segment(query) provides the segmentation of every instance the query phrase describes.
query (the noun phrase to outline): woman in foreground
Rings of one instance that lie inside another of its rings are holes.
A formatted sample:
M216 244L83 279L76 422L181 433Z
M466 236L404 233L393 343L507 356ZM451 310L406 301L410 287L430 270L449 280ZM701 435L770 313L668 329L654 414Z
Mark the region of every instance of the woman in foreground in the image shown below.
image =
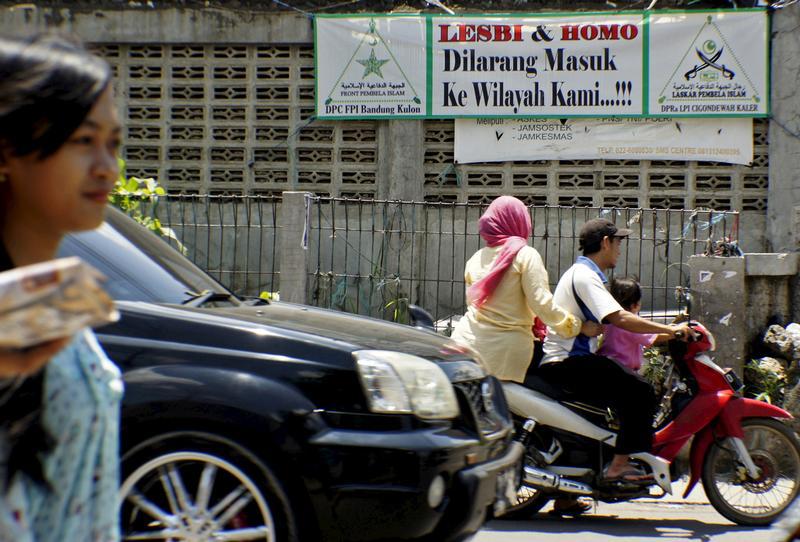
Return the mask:
M118 541L118 425L122 384L118 370L106 357L89 329L26 351L0 351L0 539L21 542ZM76 44L60 38L45 36L25 41L0 39L0 271L54 259L62 237L69 232L94 229L102 223L107 200L118 174L117 151L120 140L120 127L113 103L108 65Z

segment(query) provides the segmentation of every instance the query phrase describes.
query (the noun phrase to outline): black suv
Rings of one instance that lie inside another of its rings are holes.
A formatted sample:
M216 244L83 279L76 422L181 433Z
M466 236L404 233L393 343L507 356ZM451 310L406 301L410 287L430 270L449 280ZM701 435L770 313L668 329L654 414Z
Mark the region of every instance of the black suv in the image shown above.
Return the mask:
M505 495L513 492L522 447L511 441L512 425L499 381L485 374L468 351L434 333L372 319L288 303L239 299L159 238L116 210L110 210L106 224L95 231L68 237L60 254L80 256L108 276L107 286L122 314L120 321L96 331L103 346L124 373L126 390L122 413L122 527L129 540L259 540L264 541L463 540L479 529L491 505L503 507Z

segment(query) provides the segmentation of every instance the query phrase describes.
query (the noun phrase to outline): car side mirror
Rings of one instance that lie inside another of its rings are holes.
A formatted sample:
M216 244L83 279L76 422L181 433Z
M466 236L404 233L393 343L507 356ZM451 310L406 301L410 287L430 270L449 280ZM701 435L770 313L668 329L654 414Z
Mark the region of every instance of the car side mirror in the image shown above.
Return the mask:
M408 305L409 322L412 327L435 331L434 321L432 315L427 311L421 307L413 304Z

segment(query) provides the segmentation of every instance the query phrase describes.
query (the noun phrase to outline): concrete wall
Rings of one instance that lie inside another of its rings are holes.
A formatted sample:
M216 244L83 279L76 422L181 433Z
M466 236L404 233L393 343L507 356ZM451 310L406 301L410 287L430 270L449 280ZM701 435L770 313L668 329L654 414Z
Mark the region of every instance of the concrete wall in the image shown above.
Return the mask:
M23 4L0 7L0 34L5 35L26 35L46 29L71 31L96 44L191 44L310 45L313 41L311 20L301 14L213 8L207 9L130 7L119 9L97 9L89 7L55 8ZM800 155L800 3L772 14L772 109L774 117L769 130L769 179L767 213L759 210L744 211L738 234L746 251L778 250L797 251L800 226L800 184L797 171ZM385 199L421 200L448 188L450 173L441 179L429 176L433 170L457 171L451 163L452 144L443 121L439 144L425 140L434 139L436 122L408 121L378 121L377 128L375 195ZM579 183L560 189L562 163L548 165L546 185L537 181L519 188L511 181L517 164L458 166L462 178L454 179L459 188L446 196L458 195L458 201L479 201L479 197L491 198L500 191L521 196L532 194L552 198L560 190L582 197L594 197L595 206L608 191L601 182L603 175L620 167L597 161L587 165L570 165L572 172L594 167L595 182L589 187ZM414 255L400 261L427 262L438 269L427 281L409 287L420 300L443 306L442 310L456 310L457 298L447 302L431 299L431 288L440 281L459 280L463 263L478 241L448 241L441 250L436 242L423 249L424 244L414 241ZM250 242L236 244L242 235L232 229L220 234L220 242L202 249L210 267L222 269L236 252L249 252ZM771 290L772 279L752 278L752 291L764 290L770 306L779 305L777 297L790 296L790 308L796 320L800 299L800 287L795 276L793 288ZM544 244L536 233L537 247L570 262L576 248L553 238ZM505 170L502 187L488 179L483 185L479 174L482 167L489 176ZM732 194L743 187L756 193L764 188L747 188L737 179L723 196L739 202ZM653 274L653 267L625 269L642 277ZM547 219L554 232L574 224ZM279 262L285 274L302 272L302 268ZM241 289L262 286L259 270L254 285L247 279ZM465 232L471 221L454 222L455 231ZM260 267L275 266L275 258L257 262ZM551 269L551 281L565 268L554 265ZM740 290L719 290L729 297L732 292L747 293L744 285ZM636 261L638 248L626 255L627 261ZM649 282L656 284L672 282L655 276ZM296 245L296 239L282 245L285 252ZM409 275L426 276L425 269L409 271ZM703 174L712 175L716 170L704 164ZM639 165L630 165L630 173L639 175ZM290 133L297 127L294 120L285 126ZM764 316L758 311L751 311L759 323ZM290 168L288 176L296 183L296 172ZM332 260L344 258L344 252L331 255ZM321 185L312 187L316 192L330 187ZM272 240L272 253L281 253ZM685 255L701 252L692 247ZM641 183L651 182L642 173ZM699 165L687 163L687 171ZM728 312L713 312L721 318ZM640 205L647 206L649 202L639 199ZM437 179L444 187L435 187Z
M760 337L770 321L777 320L785 324L797 320L800 315L800 297L798 277L798 253L778 253L762 254L754 253L739 257L717 257L695 256L689 259L693 305L692 317L702 322L716 336L717 348L712 357L721 366L734 368L741 375L743 366L747 362L751 343Z
M46 29L73 33L85 40L97 43L155 43L174 44L197 43L219 43L258 44L273 43L292 44L313 42L312 25L309 18L297 13L282 13L212 8L197 9L169 8L149 9L145 8L113 10L77 6L69 8L39 7L31 2L0 9L0 26L4 35L23 36Z
M794 173L800 152L800 96L797 92L800 74L800 3L773 13L772 105L776 117L770 128L769 155L769 203L764 203L766 192L766 141L758 140L757 163L753 168L727 167L705 163L640 164L635 161L615 164L597 160L585 163L453 165L451 123L441 122L441 133L437 133L436 122L408 121L377 121L378 142L374 147L364 142L325 145L323 136L303 145L334 157L323 183L297 176L301 168L327 173L325 162L297 164L294 139L253 141L254 122L227 123L248 135L247 143L215 143L209 134L215 127L208 125L203 142L173 140L167 129L186 122L169 117L170 89L175 80L165 76L126 81L161 91L157 98L125 98L130 88L120 83L121 110L132 100L137 108L151 107L162 123L126 118L126 128L140 130L135 138L126 132L125 148L128 162L133 167L154 172L168 189L204 192L210 190L243 193L292 190L373 195L377 197L437 201L476 201L509 192L537 205L543 198L550 204L581 200L578 204L613 205L663 206L661 199L678 199L686 208L713 203L742 211L741 244L746 251L795 250L799 218L787 228L787 217L800 215L800 186ZM199 8L152 7L98 1L98 9L82 3L66 8L37 6L31 3L0 7L0 35L27 35L47 28L73 32L90 42L118 46L123 50L115 61L122 79L141 64L168 72L169 62L129 57L127 47L151 46L155 49L183 45L301 45L307 48L313 43L311 19L299 13L213 7ZM314 80L309 57L298 67L305 77L287 82L287 96L303 95L303 100L292 99L281 105L292 111L289 121L269 121L290 134L307 120ZM260 174L248 162L256 147L285 147L289 152L285 160L257 159L268 173ZM337 161L345 145L348 153L365 151L376 159L359 163ZM215 159L213 152L234 148L247 158L236 160ZM342 172L364 174L359 183L347 185L340 180ZM201 158L177 157L173 153L195 145ZM616 175L638 179L634 187L614 185ZM209 164L222 173L236 171L231 180L209 172ZM335 132L348 123L331 122L320 127ZM237 67L254 68L249 60L236 60ZM228 66L210 55L216 69ZM662 188L655 187L653 175L661 176ZM706 186L694 186L698 177L706 178ZM584 181L587 174L596 178L590 187ZM754 202L748 210L741 193ZM578 3L562 4L564 8L578 9ZM247 88L249 102L253 102L252 88ZM210 107L198 98L198 108ZM235 179L239 174L247 180L239 184ZM316 122L307 131L321 126Z
M770 158L769 167L768 211L768 239L771 251L800 251L800 181L800 173L797 168L800 163L800 4L793 4L787 8L778 10L772 15L772 43L771 100L772 118L769 131Z

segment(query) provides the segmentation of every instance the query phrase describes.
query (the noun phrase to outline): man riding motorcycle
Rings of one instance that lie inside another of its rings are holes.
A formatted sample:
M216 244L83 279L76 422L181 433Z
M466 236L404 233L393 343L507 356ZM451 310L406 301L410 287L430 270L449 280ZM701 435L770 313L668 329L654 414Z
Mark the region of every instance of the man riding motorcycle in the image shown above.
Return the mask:
M604 469L602 481L632 483L651 481L651 477L630 462L630 454L650 451L653 434L652 422L657 404L652 387L646 380L613 360L596 354L598 339L580 335L574 338L564 338L550 333L544 344L544 356L537 371L538 375L552 384L584 399L604 404L615 409L619 417L620 427L613 459ZM668 326L642 318L622 308L605 287L607 280L604 271L615 267L619 256L621 242L633 232L628 229L619 229L609 220L599 218L587 221L580 232L579 243L583 254L562 276L554 292L554 303L579 316L583 322L609 323L633 333L654 333L688 337L692 333L687 325Z

